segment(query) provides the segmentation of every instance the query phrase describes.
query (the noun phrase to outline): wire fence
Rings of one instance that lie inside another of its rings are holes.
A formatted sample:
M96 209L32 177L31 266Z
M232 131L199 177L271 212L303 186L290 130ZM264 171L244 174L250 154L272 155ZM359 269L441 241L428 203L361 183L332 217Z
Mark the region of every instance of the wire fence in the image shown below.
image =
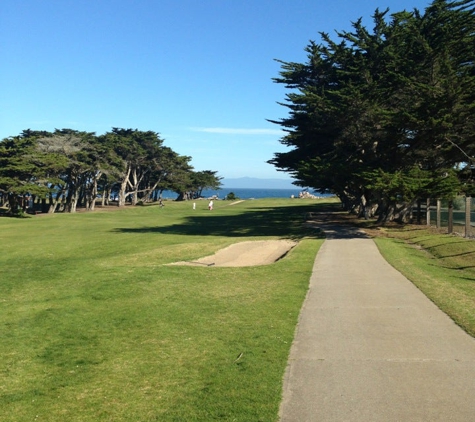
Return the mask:
M421 212L425 213L426 218L425 222L429 225L445 230L449 233L454 233L466 237L475 238L475 198L467 197L457 197L450 205L450 201L433 199L430 200L429 214L427 214L427 208L426 204L421 206Z

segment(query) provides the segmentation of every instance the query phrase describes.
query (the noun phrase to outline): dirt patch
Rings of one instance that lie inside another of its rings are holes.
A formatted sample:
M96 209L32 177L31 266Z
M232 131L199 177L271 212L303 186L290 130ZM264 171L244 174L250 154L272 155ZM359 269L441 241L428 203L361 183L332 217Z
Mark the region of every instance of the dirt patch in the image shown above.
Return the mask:
M267 265L275 262L287 254L297 243L289 240L267 240L263 241L250 241L235 243L217 252L213 255L202 258L191 262L187 261L173 263L172 265L205 266L234 267L252 266Z

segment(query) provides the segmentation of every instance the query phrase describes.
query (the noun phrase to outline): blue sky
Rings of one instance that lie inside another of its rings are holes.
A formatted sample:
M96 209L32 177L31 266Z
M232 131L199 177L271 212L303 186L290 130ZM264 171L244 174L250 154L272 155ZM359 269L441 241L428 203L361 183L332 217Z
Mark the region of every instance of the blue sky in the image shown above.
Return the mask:
M181 0L2 0L0 6L0 53L3 61L0 70L0 139L17 135L26 128L52 131L56 128L69 128L102 134L114 127L152 130L160 134L165 144L180 154L191 156L195 170L216 170L221 177L289 178L265 162L277 151L286 151L279 141L282 135L278 126L265 121L285 117L287 110L276 103L284 100L285 89L271 80L279 74L280 66L275 60L306 62L304 49L310 40L319 40L319 31L349 30L351 22L361 17L368 28L372 27L371 16L377 7L394 12L416 8L422 10L429 5L429 1L409 0Z

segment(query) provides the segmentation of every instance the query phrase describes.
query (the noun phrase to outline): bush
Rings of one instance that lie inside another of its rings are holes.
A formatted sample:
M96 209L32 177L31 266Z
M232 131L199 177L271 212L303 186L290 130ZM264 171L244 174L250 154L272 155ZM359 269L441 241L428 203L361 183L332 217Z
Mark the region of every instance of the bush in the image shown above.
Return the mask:
M240 198L238 197L233 193L235 192L231 192L227 194L225 198L227 200L237 200Z

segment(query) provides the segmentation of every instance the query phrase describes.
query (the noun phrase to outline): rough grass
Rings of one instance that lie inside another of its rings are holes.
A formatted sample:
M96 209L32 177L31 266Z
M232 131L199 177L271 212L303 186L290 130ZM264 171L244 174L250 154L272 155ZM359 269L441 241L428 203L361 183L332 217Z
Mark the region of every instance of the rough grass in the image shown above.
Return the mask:
M375 238L376 242L385 259L409 279L427 296L469 334L475 337L475 241L440 233L436 231L415 226L410 226L405 228L394 228L385 230L385 236Z
M2 250L0 258L0 318L2 337L0 345L0 395L1 421L41 420L55 421L74 420L89 421L110 420L209 421L213 420L258 421L276 421L281 396L282 380L300 308L305 296L314 258L322 241L316 233L302 228L304 213L315 209L317 201L288 200L250 200L233 206L220 201L211 214L201 202L194 211L190 204L167 202L165 207L138 207L116 212L67 215L37 216L26 219L0 219ZM292 238L301 242L284 259L268 266L233 268L165 266L170 262L196 259L237 241L267 238Z

